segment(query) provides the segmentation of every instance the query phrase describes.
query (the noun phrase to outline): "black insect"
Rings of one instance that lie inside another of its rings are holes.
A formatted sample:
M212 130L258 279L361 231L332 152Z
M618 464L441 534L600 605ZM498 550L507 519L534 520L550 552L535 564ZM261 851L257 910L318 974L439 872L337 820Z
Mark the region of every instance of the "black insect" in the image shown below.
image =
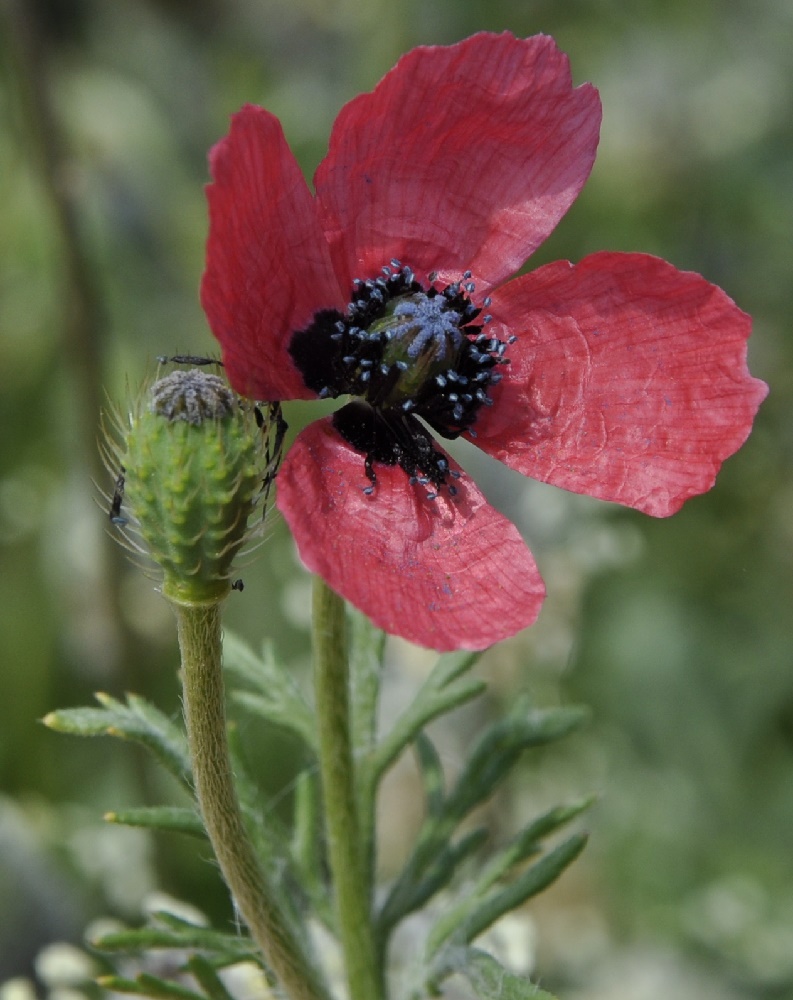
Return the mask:
M235 591L242 592L244 589L244 584L243 579L239 578L234 580L231 584L231 589Z
M263 481L262 491L266 502L283 456L283 447L288 425L283 415L281 406L279 402L266 403L270 427L274 425L275 431L271 441L268 430L268 435L265 450L266 471ZM256 405L254 412L257 424L261 430L265 425L265 419L260 407Z
M125 469L122 465L115 481L114 488L109 513L109 520L115 525L122 527L128 523L128 520L121 512L124 494L125 480Z

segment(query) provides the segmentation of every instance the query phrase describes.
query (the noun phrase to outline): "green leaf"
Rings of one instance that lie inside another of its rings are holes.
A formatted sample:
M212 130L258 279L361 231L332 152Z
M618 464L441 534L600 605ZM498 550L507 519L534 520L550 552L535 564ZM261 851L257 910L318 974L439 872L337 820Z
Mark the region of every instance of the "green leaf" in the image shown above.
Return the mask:
M194 809L179 807L160 806L158 807L143 807L105 813L105 821L116 824L157 829L174 832L178 832L202 838L207 836L200 816Z
M444 785L444 774L440 757L433 743L425 733L421 732L417 736L415 743L415 748L425 794L427 817L432 818L440 816L443 810L445 790Z
M316 750L316 727L313 713L293 672L283 666L276 661L271 645L265 645L261 656L257 656L249 646L231 633L225 632L223 643L223 661L225 669L239 682L253 690L236 690L231 693L232 700L271 723L296 733L309 748Z
M491 858L476 881L472 892L480 896L514 867L538 851L542 840L570 822L591 806L595 797L588 797L587 799L565 806L556 807L543 814L531 823Z
M227 738L235 786L242 811L248 822L252 837L264 837L263 844L269 854L274 849L283 856L286 851L282 848L288 841L286 831L280 819L263 800L263 791L253 778L248 768L242 736L240 728L232 721L227 727ZM266 814L266 823L262 820Z
M424 732L420 732L415 741L415 747L425 793L426 815L410 857L389 891L377 917L378 932L383 938L405 916L415 908L415 900L426 899L424 873L436 857L448 849L453 831L453 823L448 822L444 814L444 776L440 757L432 741Z
M266 870L285 908L293 919L299 919L299 908L303 900L304 894L295 873L294 865L289 852L290 839L283 823L272 809L262 802L262 791L249 774L238 727L232 723L228 728L228 740L235 786L247 828L263 866Z
M378 701L385 651L386 633L375 627L368 617L347 605L350 640L349 672L350 676L350 707L352 723L352 742L355 754L359 757L369 753L375 745Z
M187 961L187 967L201 987L208 1000L235 1000L222 981L213 965L202 955L194 955Z
M549 810L535 820L489 860L473 883L465 886L464 896L456 905L446 910L433 928L427 943L428 954L433 954L483 903L489 890L513 868L540 850L541 840L568 823L591 805L593 799L589 798L578 803Z
M428 813L410 857L392 887L378 915L378 933L383 937L412 909L413 901L424 895L422 887L437 861L447 850L455 830L470 812L493 793L524 750L558 739L579 725L589 714L583 710L572 708L540 710L532 710L521 699L507 717L490 725L475 744L450 795L444 799L442 792L442 775L436 751L424 735L416 741L422 773L430 786L428 793Z
M577 833L549 852L513 881L485 898L466 918L454 934L454 940L469 943L506 913L516 908L548 887L572 862L582 851L589 837L583 833Z
M141 973L134 979L128 979L114 975L102 976L98 981L101 986L113 992L132 994L153 998L153 1000L206 1000L203 995L187 988L171 980L164 980L146 973Z
M425 819L410 858L393 884L376 918L379 935L385 937L401 919L419 906L452 877L457 863L466 855L465 851L458 857L451 843L451 830L444 829L448 834L443 841L438 833L443 821L444 793L444 776L440 757L433 743L425 733L421 732L417 735L415 746L425 794ZM425 877L425 873L434 860L438 866L433 876Z
M148 926L108 933L90 941L90 946L99 952L112 954L119 953L137 953L150 949L193 949L205 952L216 958L218 964L233 964L240 961L252 961L261 965L261 960L256 947L250 939L237 935L227 934L191 923L168 913L156 913Z
M43 720L44 724L55 731L84 736L110 735L145 745L171 773L187 788L191 790L191 769L185 734L181 728L151 704L139 696L128 694L126 705L104 693L94 695L100 704L100 708L89 707L57 710L48 714Z
M476 996L482 1000L558 1000L553 995L537 986L530 981L507 970L491 955L479 949L467 948L462 954L456 950L448 956L444 956L445 960L432 979L431 990L436 989L441 981L456 972L467 978Z
M369 619L348 604L346 610L346 623L348 640L349 712L350 737L355 771L354 778L360 855L363 860L362 878L370 885L374 879L372 868L375 855L375 834L377 810L377 792L378 778L371 764L376 750L378 709L387 634L375 627Z
M321 822L320 793L317 775L311 771L305 770L298 775L295 784L294 819L291 843L291 854L295 864L301 874L303 883L314 886L315 892L322 886L324 891L320 846L321 842Z
M323 871L320 847L321 841L321 819L319 795L319 785L316 774L309 771L303 771L298 775L295 785L295 804L293 832L291 842L291 857L302 888L308 896L315 915L328 927L332 927L334 923L333 909Z
M589 716L588 710L579 708L531 709L522 698L507 716L491 724L475 743L446 803L446 811L459 821L475 807L489 797L518 760L523 751L558 740L582 724Z
M380 934L386 934L402 919L408 914L417 910L449 883L463 861L480 848L489 835L485 828L478 828L465 834L456 842L447 844L437 856L428 871L418 880L409 879L398 883L396 891L390 894L378 917L378 929Z
M397 719L392 729L379 744L370 764L378 780L407 746L414 742L419 732L431 721L481 694L486 688L484 681L473 679L459 679L477 663L480 654L467 652L450 654L440 657L436 665L408 708Z
M253 715L258 716L271 724L295 733L312 751L316 751L316 728L306 702L298 709L296 704L289 704L286 699L276 700L275 696L266 697L247 691L233 690L229 693L231 701Z

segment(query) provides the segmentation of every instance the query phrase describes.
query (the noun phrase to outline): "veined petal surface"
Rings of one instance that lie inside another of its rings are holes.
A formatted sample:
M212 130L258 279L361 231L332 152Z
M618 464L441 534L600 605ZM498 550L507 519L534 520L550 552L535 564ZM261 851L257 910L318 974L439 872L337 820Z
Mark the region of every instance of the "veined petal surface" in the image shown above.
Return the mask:
M493 406L481 412L475 427L476 445L528 476L577 492L625 504L655 516L670 516L690 497L709 490L723 461L737 450L749 434L756 411L767 392L767 385L749 375L746 363L746 343L752 322L723 291L692 272L681 272L660 259L648 255L605 253L590 255L577 265L558 261L508 283L492 294L493 333L515 333L503 379L492 391Z
M372 277L394 257L411 266L423 281L428 271L438 271L441 280L456 280L464 269L471 269L480 294L515 272L553 230L586 182L595 157L601 114L598 92L588 84L573 89L568 59L546 35L519 40L510 34L481 33L450 47L418 47L403 57L372 92L356 97L341 110L332 131L328 155L315 174L315 191L341 286L346 288L353 279Z
M214 181L207 189L210 223L205 272L201 288L201 301L214 334L220 342L229 379L239 394L266 400L314 398L316 394L306 387L287 350L291 333L307 324L319 308L344 308L346 297L336 281L324 236L317 219L315 203L299 167L287 145L278 119L263 109L248 104L233 116L229 134L210 151L210 167Z
M436 650L482 649L535 622L546 592L532 556L513 524L492 508L467 476L454 481L459 493L452 499L445 488L437 499L428 501L426 486L411 485L401 467L375 463L377 482L373 495L365 495L364 457L340 437L328 417L303 429L290 450L278 476L278 505L291 529L304 563L385 631Z

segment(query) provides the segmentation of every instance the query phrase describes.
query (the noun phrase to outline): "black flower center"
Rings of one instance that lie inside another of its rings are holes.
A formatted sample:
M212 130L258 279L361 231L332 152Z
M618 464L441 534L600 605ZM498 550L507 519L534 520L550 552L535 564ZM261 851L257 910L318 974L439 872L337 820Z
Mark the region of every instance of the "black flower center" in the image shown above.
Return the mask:
M376 279L355 280L350 302L344 315L335 309L317 312L310 325L294 334L288 349L307 386L326 399L348 394L357 397L334 414L333 423L344 439L363 454L369 494L376 484L375 463L399 464L412 480L442 488L453 474L421 420L443 437L451 440L466 431L475 436L472 428L480 408L491 404L487 389L502 378L496 367L505 362L506 343L486 334L491 317L479 315L491 303L487 297L479 308L470 300L475 288L468 271L460 281L438 289L431 274L425 287L416 279L412 269L393 260Z

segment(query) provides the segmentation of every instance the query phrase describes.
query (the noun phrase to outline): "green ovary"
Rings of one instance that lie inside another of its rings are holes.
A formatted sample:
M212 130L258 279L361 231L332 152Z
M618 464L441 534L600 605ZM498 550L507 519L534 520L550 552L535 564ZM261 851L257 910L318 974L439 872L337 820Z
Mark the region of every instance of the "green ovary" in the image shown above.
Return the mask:
M246 537L248 518L254 507L261 480L261 466L255 434L251 432L250 422L238 413L193 424L180 420L168 420L158 413L144 412L134 421L127 438L125 502L135 519L152 558L163 570L163 594L180 603L201 603L217 601L229 592L232 561Z

